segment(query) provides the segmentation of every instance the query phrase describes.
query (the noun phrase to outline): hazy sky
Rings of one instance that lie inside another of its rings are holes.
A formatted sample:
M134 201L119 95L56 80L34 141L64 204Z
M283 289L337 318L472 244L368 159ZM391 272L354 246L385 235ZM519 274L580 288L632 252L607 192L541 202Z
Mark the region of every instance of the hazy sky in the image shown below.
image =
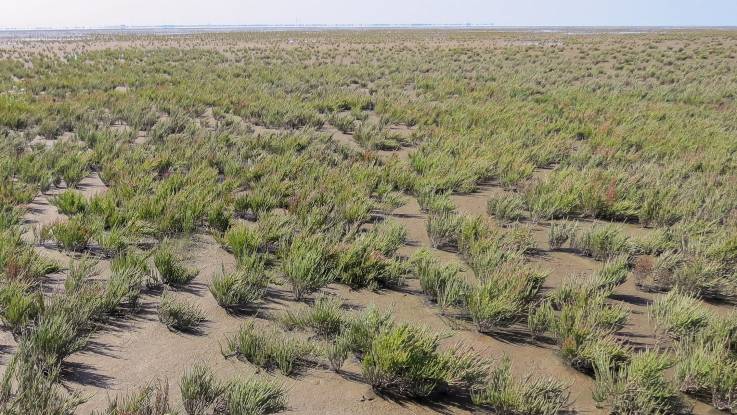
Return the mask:
M0 27L65 27L127 25L253 24L361 24L384 23L391 24L424 23L452 24L463 23L485 24L492 23L499 26L600 25L709 25L716 26L737 25L737 0L459 0L178 0L0 0Z

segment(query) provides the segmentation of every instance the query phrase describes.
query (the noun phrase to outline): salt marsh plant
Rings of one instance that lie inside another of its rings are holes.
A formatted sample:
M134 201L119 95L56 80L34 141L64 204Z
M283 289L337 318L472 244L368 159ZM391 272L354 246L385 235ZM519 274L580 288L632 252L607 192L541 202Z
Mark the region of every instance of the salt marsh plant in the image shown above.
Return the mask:
M416 327L404 324L393 327L380 333L374 338L362 362L362 372L368 383L378 390L390 391L402 395L413 397L428 397L445 391L449 388L458 388L467 390L483 381L488 363L471 351L438 352L439 337Z
M288 337L274 330L264 330L257 327L251 322L241 325L240 329L234 336L226 338L226 344L223 350L224 356L229 357L233 356L268 370L277 369L283 374L287 376L292 374L305 364L309 362L313 352L311 345L299 339Z
M188 268L182 264L182 260L177 254L173 245L169 241L164 241L156 250L153 255L153 263L159 279L164 283L171 286L184 286L193 280L197 275L199 271Z
M511 374L511 365L509 359L505 359L499 364L492 368L485 383L471 390L471 396L474 404L492 409L496 413L506 415L554 415L559 413L570 405L569 385L552 378L536 378L529 376L522 379L515 379Z
M287 249L282 259L281 269L285 279L291 286L293 295L296 300L301 300L304 296L325 286L334 280L335 274L333 267L334 262L332 248L325 243L324 239L317 236L312 238L300 237L295 238Z
M241 266L233 272L227 273L222 269L220 274L214 277L209 289L211 293L220 306L228 310L237 310L242 309L262 299L266 292L266 288L270 279L267 274L262 260L258 259L254 259L250 264Z
M186 332L196 332L200 327L202 323L206 320L206 316L202 310L196 305L188 300L177 298L172 294L167 292L162 295L159 307L158 314L160 322L168 328L172 330Z

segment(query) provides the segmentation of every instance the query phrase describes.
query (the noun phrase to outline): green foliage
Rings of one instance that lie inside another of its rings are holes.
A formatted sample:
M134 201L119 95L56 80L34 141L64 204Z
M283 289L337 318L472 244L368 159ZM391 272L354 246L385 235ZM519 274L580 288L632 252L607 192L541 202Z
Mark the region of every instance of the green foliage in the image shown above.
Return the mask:
M181 264L182 260L176 254L173 246L168 241L164 241L153 254L153 261L159 279L164 283L171 286L184 286L191 282L198 274L198 270L190 269Z
M524 214L525 203L523 198L516 194L504 194L490 198L487 203L487 212L501 222L513 222L522 218Z
M555 415L570 405L569 398L568 385L552 378L535 378L528 376L523 379L514 379L510 373L511 365L509 360L505 359L501 364L491 370L486 383L479 387L473 388L471 396L474 404L491 408L496 414L505 415Z
M76 216L64 221L55 222L50 229L51 235L62 249L74 252L80 252L85 250L88 246L89 242L93 235L93 231L84 218L80 216Z
M269 280L262 260L258 259L254 259L249 264L240 266L234 272L226 273L223 269L220 275L214 276L209 290L220 306L228 310L238 310L248 306L262 299L265 294Z
M124 397L116 398L109 402L107 408L98 415L172 415L176 413L172 411L169 402L169 384L165 381L154 381L149 384L144 386Z
M480 332L489 333L502 328L510 326L526 315L529 305L536 297L547 275L528 267L519 269L503 269L489 277L478 286L471 289L466 300L469 313Z
M179 387L185 412L189 415L204 415L206 412L226 390L225 386L220 384L215 377L210 369L202 363L197 363L183 375L179 383Z
M427 397L454 387L467 389L483 381L487 363L470 351L438 352L439 336L431 334L425 330L403 324L388 329L378 334L373 340L362 362L363 377L377 390L386 390L413 397Z
M300 328L303 329L311 329L319 336L327 338L333 338L341 332L345 323L345 317L342 308L342 302L338 299L326 296L318 296L311 307L301 309L295 312L291 311L287 311L285 315L280 318L280 322L288 329Z
M335 277L334 265L334 255L330 246L319 236L309 238L298 236L291 243L284 253L281 262L281 269L285 279L291 286L293 295L296 300L301 300L305 295L320 289L333 281Z
M289 376L297 370L299 365L304 364L313 352L311 346L295 338L289 338L273 330L264 330L255 326L252 321L241 326L239 332L233 336L226 339L226 346L222 353L227 357L233 356L269 370L276 368L284 375Z
M81 192L69 189L54 197L51 202L58 208L61 213L68 215L74 215L84 213L87 208L87 201L84 197Z
M206 319L204 312L196 305L186 300L175 298L173 294L167 293L163 293L159 306L158 314L160 322L166 326L171 330L186 332L196 332L200 326Z
M281 385L271 380L264 380L256 378L252 378L247 380L242 380L236 381L229 385L224 394L222 400L222 406L224 413L231 415L263 415L281 412L287 408L287 401L285 388Z
M419 280L422 291L437 303L443 313L450 307L457 306L462 304L469 289L468 285L458 274L461 270L459 265L453 263L442 265L435 259L429 251L423 249L416 252L413 256L411 261L414 274Z
M669 414L690 413L673 384L666 379L664 372L672 366L672 362L669 356L652 351L636 353L628 363L612 370L612 363L607 356L602 356L596 360L595 367L596 384L593 397L599 402L606 402L612 413L633 414Z

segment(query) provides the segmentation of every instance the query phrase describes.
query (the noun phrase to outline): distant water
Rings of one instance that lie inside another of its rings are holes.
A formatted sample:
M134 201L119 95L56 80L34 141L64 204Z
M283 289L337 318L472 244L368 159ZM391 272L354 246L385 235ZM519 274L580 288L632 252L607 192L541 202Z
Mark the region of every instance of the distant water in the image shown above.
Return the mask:
M635 34L677 30L736 30L737 27L523 27L508 27L488 25L383 25L376 25L281 25L197 26L109 27L101 28L34 29L0 29L0 38L5 38L31 40L47 40L80 38L97 35L122 35L129 34L152 35L180 35L202 33L209 33L281 31L320 31L343 30L391 30L484 30L488 31L584 34L606 33L623 34Z

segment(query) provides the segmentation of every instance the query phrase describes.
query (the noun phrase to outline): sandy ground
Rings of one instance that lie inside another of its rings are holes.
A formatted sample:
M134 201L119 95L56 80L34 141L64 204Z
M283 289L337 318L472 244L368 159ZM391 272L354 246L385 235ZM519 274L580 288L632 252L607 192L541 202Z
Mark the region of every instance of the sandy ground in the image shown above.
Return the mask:
M195 362L205 362L223 381L262 372L252 365L221 356L221 344L246 321L256 320L259 325L273 324L274 316L295 306L286 287L272 285L264 302L255 315L232 316L218 306L207 289L214 275L235 268L235 259L209 235L197 234L186 245L185 253L191 266L199 268L199 275L188 287L178 290L176 294L197 304L209 318L200 334L184 334L171 332L157 320L157 309L160 296L156 292L144 295L138 312L117 320L93 335L86 349L68 358L63 368L66 386L80 390L90 399L76 411L83 414L104 408L108 400L158 378L169 380L174 407L180 406L177 381ZM396 319L425 325L435 332L448 334L445 345L463 344L490 358L512 357L513 371L516 375L551 376L569 383L574 408L580 413L589 414L605 413L596 407L591 395L592 378L568 367L559 357L555 345L532 341L523 328L515 327L494 337L480 334L467 322L444 317L421 294L417 280L409 280L406 287L393 291L354 291L335 283L325 290L344 298L346 306L359 309L373 304L383 310L391 310ZM442 404L398 401L376 395L361 379L359 362L349 361L340 374L323 367L309 367L293 378L267 373L287 385L290 411L301 414L386 414L467 413L475 411L460 400L450 399ZM555 289L567 276L589 274L600 268L602 263L564 251L551 251L547 243L547 223L530 224L539 249L530 261L551 273L544 288ZM647 307L655 295L638 291L632 276L617 289L611 300L623 304L632 311L628 324L619 336L636 348L655 345L652 326L647 316ZM407 196L407 203L386 217L405 225L409 240L399 253L408 256L421 247L430 249L441 261L463 263L456 253L431 248L426 229L426 218L414 197ZM54 195L64 190L64 186L39 195L29 204L25 220L29 228L51 223L64 218L50 202ZM486 215L486 203L489 198L507 191L489 183L472 194L452 195L453 201L461 213ZM80 182L79 189L88 198L107 189L98 176L94 173ZM362 150L349 133L345 134L327 125L323 130L331 135L333 140L354 150ZM4 331L0 336L1 364L5 364L14 347L14 340ZM40 253L64 264L71 258L51 247L36 246ZM209 108L199 120L204 128L216 128L218 122ZM407 146L395 152L378 152L383 159L395 155L405 161L412 149ZM622 225L630 236L642 235L648 230L632 225ZM50 286L63 284L64 272L50 276ZM252 126L256 134L278 134L279 130ZM696 412L702 414L717 413L705 405L697 403ZM103 261L99 269L102 277L110 270ZM139 134L135 142L145 143L145 134ZM24 237L31 243L33 235L30 229ZM584 221L581 226L593 226L593 221Z

